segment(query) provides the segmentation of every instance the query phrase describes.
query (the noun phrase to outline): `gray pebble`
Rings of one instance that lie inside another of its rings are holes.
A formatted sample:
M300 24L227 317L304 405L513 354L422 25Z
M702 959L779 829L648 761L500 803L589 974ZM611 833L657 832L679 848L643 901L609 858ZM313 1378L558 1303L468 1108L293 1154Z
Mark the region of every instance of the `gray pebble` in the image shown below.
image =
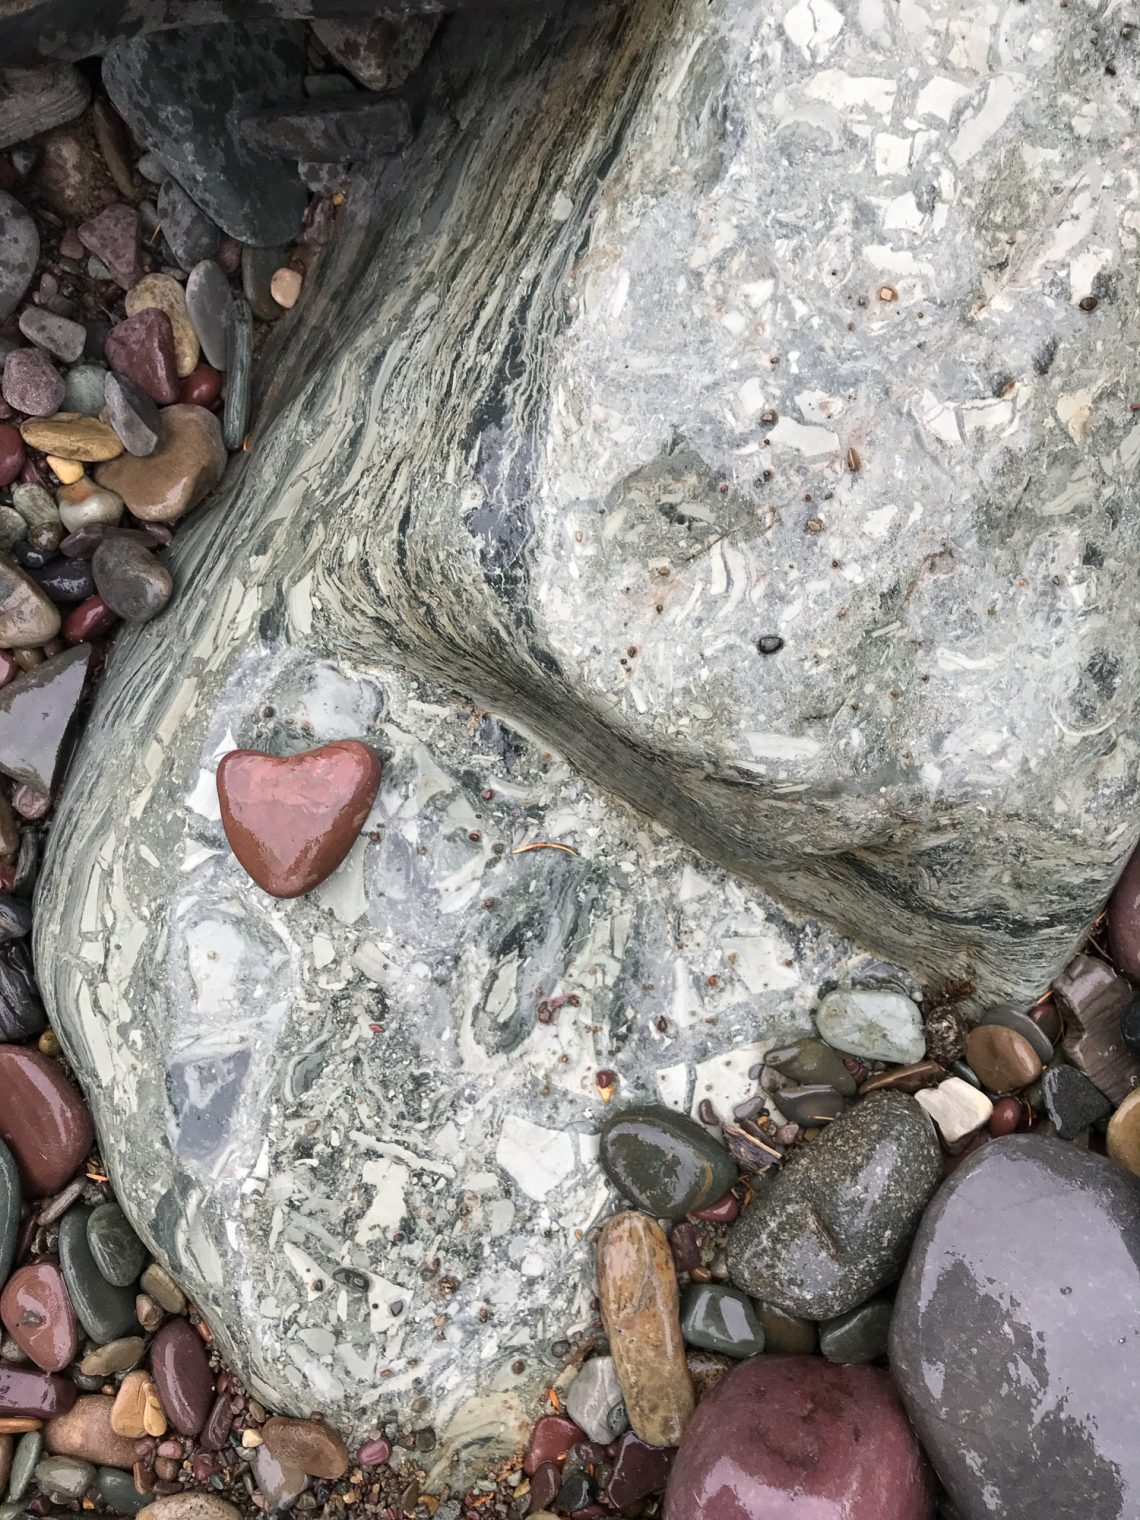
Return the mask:
M234 316L227 358L227 376L223 418L223 433L226 447L232 451L240 448L249 426L253 335L250 308L244 299L239 298L234 304Z
M108 420L127 452L136 457L146 457L153 453L159 442L161 427L158 409L154 401L137 385L127 377L108 372L105 381L105 401Z
M25 295L34 273L39 253L39 235L32 217L14 197L5 191L0 191L0 321L10 315Z
M65 391L61 409L87 416L97 417L104 404L104 390L107 371L102 365L86 363L74 365L65 375Z
M224 370L227 364L230 335L234 320L234 302L226 275L214 260L204 260L191 270L186 285L186 298L188 314L206 359L214 368Z

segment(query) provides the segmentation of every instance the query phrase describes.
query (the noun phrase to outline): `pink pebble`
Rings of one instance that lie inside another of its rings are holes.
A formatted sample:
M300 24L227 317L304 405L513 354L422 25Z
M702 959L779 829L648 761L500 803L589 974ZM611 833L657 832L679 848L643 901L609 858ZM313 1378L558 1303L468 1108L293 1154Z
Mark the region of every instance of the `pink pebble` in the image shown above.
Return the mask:
M365 1442L360 1448L357 1454L357 1461L364 1467L380 1466L388 1462L391 1454L391 1445L384 1437L378 1437Z

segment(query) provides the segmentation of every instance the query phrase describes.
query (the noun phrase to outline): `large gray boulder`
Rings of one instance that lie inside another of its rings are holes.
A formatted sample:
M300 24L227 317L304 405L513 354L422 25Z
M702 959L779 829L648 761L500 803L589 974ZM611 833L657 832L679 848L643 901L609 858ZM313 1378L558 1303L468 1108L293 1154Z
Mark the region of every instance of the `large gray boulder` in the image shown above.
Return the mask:
M137 1225L181 1275L267 1398L357 1423L429 1417L470 1454L475 1433L509 1442L559 1340L587 1325L592 1262L583 1233L607 1203L590 1152L602 1115L596 1070L612 1067L624 1094L737 1102L757 1046L805 1024L820 987L886 975L808 913L925 980L964 976L987 998L1029 998L1071 952L1133 843L1139 657L1129 611L1137 558L1140 365L1133 283L1140 196L1131 164L1137 93L1132 60L1107 77L1078 12L1015 7L998 24L980 2L930 10L742 0L638 0L623 9L448 22L429 59L435 96L405 163L358 177L331 253L264 356L252 444L215 502L174 544L179 596L166 617L122 638L57 817L37 914L39 968L64 1042L91 1092L108 1164ZM387 775L371 824L345 868L309 899L271 903L234 866L217 825L211 769L234 744L295 748L349 732L379 745ZM552 1024L536 1022L537 1005L567 995ZM577 849L510 854L537 839ZM334 1274L365 1272L364 1295Z

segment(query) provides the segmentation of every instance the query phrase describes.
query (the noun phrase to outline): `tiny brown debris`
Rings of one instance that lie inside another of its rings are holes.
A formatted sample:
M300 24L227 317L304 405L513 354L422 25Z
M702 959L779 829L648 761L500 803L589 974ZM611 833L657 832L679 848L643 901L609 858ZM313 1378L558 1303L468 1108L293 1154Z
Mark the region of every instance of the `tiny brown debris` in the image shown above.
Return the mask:
M854 473L860 471L862 467L861 457L856 449L853 446L848 448L847 452L846 461L848 470Z
M1081 310L1087 312L1092 312L1098 307L1098 298L1094 295L1090 294L1081 298L1078 304Z
M880 301L887 303L894 302L899 299L898 292L896 288L888 284L880 286L877 293Z

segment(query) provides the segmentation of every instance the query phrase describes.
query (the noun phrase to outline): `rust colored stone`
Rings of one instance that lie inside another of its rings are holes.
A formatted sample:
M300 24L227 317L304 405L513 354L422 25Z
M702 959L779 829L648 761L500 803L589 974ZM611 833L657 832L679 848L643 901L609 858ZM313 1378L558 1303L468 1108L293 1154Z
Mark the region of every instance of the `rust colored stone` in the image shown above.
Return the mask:
M341 864L355 841L375 799L381 776L380 762L372 749L357 740L339 740L292 757L277 757L250 750L235 750L223 757L216 774L223 829L239 863L258 885L277 898L293 898L313 889Z
M20 1268L12 1275L0 1296L0 1318L13 1339L36 1366L47 1372L61 1372L75 1358L79 1343L79 1330L59 1265L51 1261L43 1261Z
M348 1467L349 1453L342 1439L325 1424L318 1421L274 1416L263 1425L260 1432L264 1443L275 1460L284 1467L293 1467L310 1476L335 1480L342 1476Z
M1041 1075L1042 1062L1027 1040L1015 1031L998 1025L983 1025L972 1029L967 1044L966 1061L989 1092L1002 1093L1015 1092L1031 1084Z
M58 1191L81 1166L93 1142L93 1124L81 1094L72 1086L57 1063L26 1047L0 1044L0 1135L14 1155L26 1193L37 1198Z
M646 1215L629 1211L611 1218L601 1230L597 1251L598 1282L602 1313L632 1429L645 1441L657 1446L677 1445L696 1407L680 1328L678 1288L668 1241L659 1225Z

